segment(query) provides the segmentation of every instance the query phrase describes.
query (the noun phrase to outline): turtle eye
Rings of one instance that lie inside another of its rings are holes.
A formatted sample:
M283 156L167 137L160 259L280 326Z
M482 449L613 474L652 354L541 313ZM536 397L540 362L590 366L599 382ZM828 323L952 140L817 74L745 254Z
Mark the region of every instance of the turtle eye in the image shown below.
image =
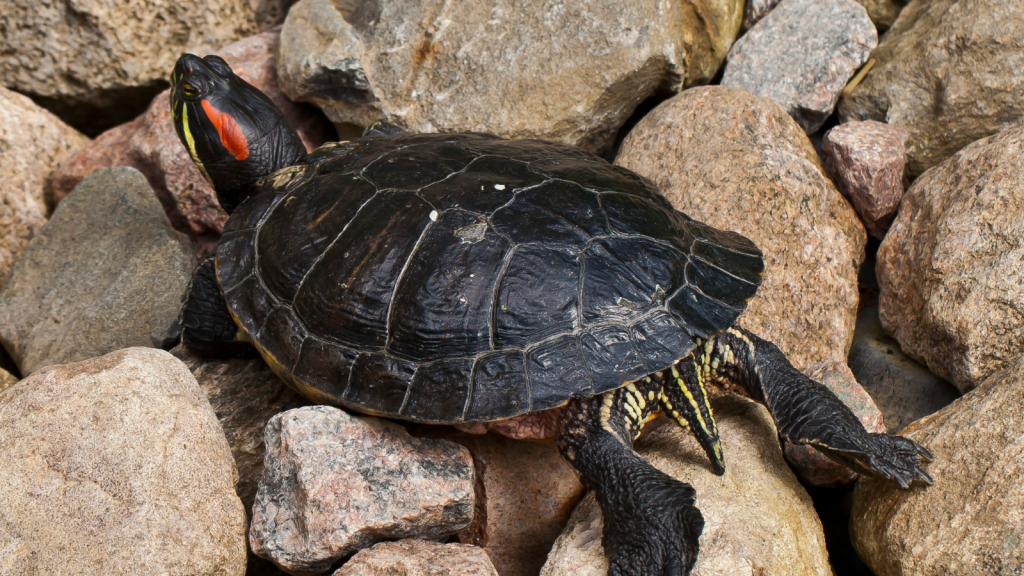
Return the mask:
M196 87L189 83L186 82L181 85L182 94L186 97L190 98L195 97L198 93Z

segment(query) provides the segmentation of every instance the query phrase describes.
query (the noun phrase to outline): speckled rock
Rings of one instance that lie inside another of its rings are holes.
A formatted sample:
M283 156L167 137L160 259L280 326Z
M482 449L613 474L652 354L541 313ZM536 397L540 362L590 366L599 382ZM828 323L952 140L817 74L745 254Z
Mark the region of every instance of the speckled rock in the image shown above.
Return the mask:
M163 205L174 227L188 235L199 252L204 254L213 250L228 215L218 205L212 188L201 175L176 135L170 113L169 92L165 91L157 96L143 115L128 123L111 129L63 162L50 179L54 204L58 203L84 178L100 167L133 166L144 174ZM227 60L237 74L266 93L283 112L291 125L297 129L307 149L311 150L324 142L330 132L328 121L310 106L293 103L278 88L274 58L279 42L279 31L270 31L244 39L216 52Z
M761 20L782 1L780 0L748 0L745 9L743 27L748 30Z
M164 351L133 347L79 363L44 368L0 395L0 516L0 542L4 548L0 573L25 576L60 574L107 576L157 574L172 576L242 576L245 571L245 513L235 491L236 474L229 447L206 397L184 365Z
M516 441L493 434L481 436L455 434L443 436L464 446L472 453L476 476L476 495L473 522L457 535L460 542L483 547L501 576L536 576L552 544L559 535L584 491L572 467L563 459L554 443Z
M179 336L178 314L196 259L186 237L170 229L165 213L141 173L128 167L100 170L82 182L61 205L24 251L0 296L0 340L25 376L46 365L78 361L130 346L170 347Z
M463 447L447 441L411 438L402 426L370 417L354 417L335 407L314 406L290 410L271 418L265 430L266 455L264 475L253 508L249 539L252 550L292 574L313 574L326 572L336 560L382 540L416 537L436 540L465 528L472 519L474 503L474 475L471 454Z
M343 565L333 576L498 576L498 573L482 549L474 546L462 544L444 544L419 540L410 539L396 542L382 542L359 552Z
M1001 0L915 0L906 6L872 56L876 64L857 87L840 104L841 121L874 119L904 128L909 134L907 149L907 173L915 177L946 159L968 144L1019 123L1024 117L1024 47L1024 3Z
M705 520L697 561L692 576L733 575L832 576L821 526L810 499L784 461L775 429L767 410L751 401L731 395L713 400L713 407L724 447L727 469L724 476L715 476L695 439L677 425L664 426L638 441L638 451L656 467L676 478L692 484L697 494L697 503ZM579 505L549 555L540 576L606 576L608 563L600 542L603 526L600 509L592 495L587 495Z
M852 204L863 222L868 233L877 238L883 238L898 210L904 192L903 179L905 165L907 132L901 128L874 121L854 122L843 124L831 130L825 135L823 145L826 165L838 188Z
M25 247L45 221L47 212L44 195L44 179L65 157L89 142L87 138L24 96L0 87L0 288L4 286L11 269Z
M599 152L611 146L616 133L638 104L655 93L711 80L740 29L743 0L690 0L686 2L589 0L567 3L557 0L443 2L439 0L386 0L361 4L326 0L301 0L290 10L283 29L279 70L284 91L296 101L311 102L323 109L336 124L365 126L384 119L415 132L485 131L511 138L537 138L574 144Z
M809 134L817 131L832 113L847 82L868 58L878 42L877 32L863 7L852 0L786 0L775 8L734 44L729 54L721 82L723 86L743 89L781 104Z
M799 370L824 360L845 360L852 337L858 300L857 270L864 258L866 235L853 209L825 175L817 155L804 133L779 105L736 88L708 87L689 89L658 106L638 123L623 142L615 162L653 180L676 208L715 227L736 231L752 239L765 254L766 272L760 289L738 323L777 344Z
M960 395L958 390L903 353L898 343L885 333L879 320L877 307L871 306L864 309L859 313L853 342L848 359L848 363L856 379L871 396L883 414L886 428L890 434L897 434L913 421L934 413L956 400Z
M845 361L825 361L814 366L808 371L808 375L827 387L856 414L867 431L873 433L886 433L883 415L871 397L857 381ZM798 445L785 442L784 451L786 458L805 485L837 488L850 485L858 478L857 473L835 462L809 445Z
M557 438L559 432L561 419L564 413L565 407L557 407L552 409L533 412L524 415L491 422L475 422L452 425L457 429L468 434L485 434L490 431L510 438L524 440L553 440Z
M1008 130L968 146L941 165L925 173L907 190L900 212L878 251L879 308L882 324L908 355L925 363L937 375L966 392L993 373L1012 364L1024 354L1024 218L1024 127Z
M917 487L908 492L874 479L861 479L854 493L851 528L852 539L861 557L878 576L907 576L919 574L977 574L1010 575L1018 573L1024 564L1024 546L1020 545L1024 526L1024 417L1024 363L1018 362L984 381L978 388L937 413L916 422L904 431L908 437L928 448L936 458L927 469L936 481L932 487Z
M224 0L214 3L197 0L142 0L78 2L60 2L32 0L1 0L0 5L0 83L33 97L66 121L92 135L131 119L143 111L154 95L167 87L167 75L182 52L206 53L282 21L289 0Z

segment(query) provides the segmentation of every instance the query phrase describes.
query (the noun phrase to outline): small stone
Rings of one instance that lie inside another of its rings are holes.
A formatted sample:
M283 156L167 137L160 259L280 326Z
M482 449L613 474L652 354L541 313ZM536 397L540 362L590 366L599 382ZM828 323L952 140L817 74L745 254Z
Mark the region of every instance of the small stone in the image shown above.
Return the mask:
M457 434L443 436L464 446L472 453L476 474L476 502L473 522L457 535L460 542L483 547L501 576L533 576L538 573L554 541L559 535L584 491L573 469L561 456L556 444L518 441L491 434L480 436Z
M904 192L903 179L905 164L905 146L908 135L902 128L874 121L854 122L839 125L824 136L825 163L838 188L855 208L868 233L879 239L883 238L898 210Z
M480 548L464 544L444 544L412 539L395 542L382 542L359 552L343 565L333 576L498 576L499 572L495 569L486 553Z
M50 178L54 204L59 203L84 178L99 168L130 165L142 172L163 204L174 228L188 235L201 255L211 252L221 234L227 215L218 204L213 190L200 173L176 134L170 112L169 91L165 90L156 97L143 115L128 123L109 130L63 162ZM264 92L282 111L289 122L298 132L309 151L327 140L330 129L325 118L310 106L291 102L278 87L274 56L279 46L279 31L270 31L238 41L218 51L238 75Z
M868 59L878 42L877 32L863 7L852 0L786 0L773 10L734 44L729 54L721 82L723 86L743 89L780 103L808 134L816 132L832 113L847 82Z
M822 528L809 497L784 461L776 430L766 409L744 398L729 395L711 400L722 441L727 465L724 476L714 475L705 455L692 435L675 425L666 425L642 437L637 444L638 452L657 468L695 487L698 506L705 520L698 557L691 576L731 574L786 576L832 576ZM556 542L541 572L541 576L606 576L608 563L601 543L603 523L600 509L593 495L588 493L573 514L565 530Z
M354 417L335 407L314 406L290 410L271 418L265 430L266 457L264 474L253 509L249 538L253 552L292 574L316 574L328 571L338 559L382 540L405 538L441 539L466 527L472 519L474 503L474 475L471 455L464 447L447 441L411 438L402 426L370 417Z
M902 10L906 5L908 0L855 0L860 4L864 6L870 18L880 30L885 30L891 27L896 20Z
M937 413L917 421L904 431L908 437L926 447L936 457L927 470L935 478L934 486L917 486L905 492L893 484L872 478L861 479L854 492L851 526L853 542L860 556L877 576L898 576L922 574L1016 574L1024 564L1024 547L1021 542L1024 519L1024 410L1024 363L1019 361L987 379L980 386Z
M283 89L293 100L313 103L341 128L387 121L413 132L487 132L510 138L536 138L578 145L593 152L610 149L618 131L639 104L653 95L712 80L740 30L744 0L696 0L667 4L658 0L627 2L542 0L446 3L441 0L385 0L369 3L333 2L329 0L301 0L292 7L283 27L279 67Z
M856 88L843 98L839 108L841 121L876 120L904 128L909 134L907 145L907 175L913 179L937 165L968 144L1019 124L1024 118L1024 68L1020 64L1024 46L1024 2L1000 0L914 0L906 6L872 55L875 64Z
M886 433L883 415L871 397L857 381L845 361L824 361L807 370L807 375L830 389L860 420L869 433ZM798 445L785 442L784 450L786 458L805 485L836 488L850 485L858 478L857 473L833 461L810 445Z
M872 397L883 414L886 428L889 433L897 434L912 422L936 412L956 400L961 395L955 387L931 373L926 368L905 355L900 348L898 343L885 333L879 320L877 306L864 308L858 315L856 329L848 360L849 365L857 380Z
M31 96L70 124L92 135L133 118L143 111L152 98L167 86L167 77L177 57L184 52L203 54L280 22L287 10L288 0L223 0L212 3L200 0L129 0L93 2L50 2L42 4L37 0L0 0L0 13L3 17L0 39L0 84Z
M179 336L178 315L196 260L187 238L171 229L161 206L142 174L131 168L102 169L83 181L61 205L24 251L0 296L0 340L25 376L47 365L78 361L130 346L170 347Z
M11 387L19 381L17 377L4 370L0 367L0 392L6 390Z
M44 179L66 157L89 142L87 138L24 96L0 87L0 180L3 184L0 188L0 289L4 286L11 270L22 251L45 221L47 212L44 194Z
M899 213L878 251L879 308L882 325L899 343L904 352L965 393L989 376L1016 362L1024 353L1024 229L1024 127L1016 127L972 144L917 179L905 195Z
M1 573L26 576L69 574L84 576L110 576L147 574L175 576L242 576L246 570L245 513L234 488L237 476L227 441L201 388L182 363L162 350L131 348L77 363L43 368L0 395L0 525Z
M742 90L713 86L689 89L663 103L644 117L625 138L615 162L652 180L675 208L711 226L740 233L755 242L764 254L766 269L761 286L738 323L777 345L800 371L825 360L845 360L852 338L858 302L858 268L864 258L866 235L853 209L828 179L806 134L778 104Z

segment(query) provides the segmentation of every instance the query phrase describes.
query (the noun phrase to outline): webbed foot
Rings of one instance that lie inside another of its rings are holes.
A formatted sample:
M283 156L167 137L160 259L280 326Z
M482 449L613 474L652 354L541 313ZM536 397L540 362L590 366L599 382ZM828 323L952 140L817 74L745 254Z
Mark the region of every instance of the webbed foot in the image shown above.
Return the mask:
M859 472L896 482L902 488L907 489L915 481L919 480L931 485L934 481L930 475L921 468L921 463L932 461L933 457L926 448L905 437L882 434L865 434L855 438L843 438L828 446L815 445L831 458Z

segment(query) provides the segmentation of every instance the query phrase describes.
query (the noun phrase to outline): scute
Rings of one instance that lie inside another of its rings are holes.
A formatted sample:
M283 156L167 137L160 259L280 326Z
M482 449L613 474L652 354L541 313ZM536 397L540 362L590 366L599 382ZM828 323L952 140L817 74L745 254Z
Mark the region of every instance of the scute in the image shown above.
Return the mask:
M218 277L233 315L274 369L310 397L375 414L436 423L495 420L564 404L571 398L597 394L667 367L692 349L695 339L731 325L758 288L763 270L762 255L750 241L737 234L716 230L674 211L647 180L579 149L540 141L510 141L482 134L373 136L321 147L285 176L265 179L264 191L245 201L230 219L218 251Z

